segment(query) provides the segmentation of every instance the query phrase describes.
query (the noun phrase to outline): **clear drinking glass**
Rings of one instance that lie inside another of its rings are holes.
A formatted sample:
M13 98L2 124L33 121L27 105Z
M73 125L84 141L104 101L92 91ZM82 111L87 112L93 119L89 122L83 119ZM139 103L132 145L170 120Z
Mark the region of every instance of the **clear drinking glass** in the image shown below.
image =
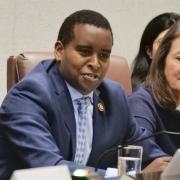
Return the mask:
M140 146L130 145L125 147L121 146L118 147L118 175L120 176L125 175L136 176L136 174L141 172L141 168L142 158L143 148Z

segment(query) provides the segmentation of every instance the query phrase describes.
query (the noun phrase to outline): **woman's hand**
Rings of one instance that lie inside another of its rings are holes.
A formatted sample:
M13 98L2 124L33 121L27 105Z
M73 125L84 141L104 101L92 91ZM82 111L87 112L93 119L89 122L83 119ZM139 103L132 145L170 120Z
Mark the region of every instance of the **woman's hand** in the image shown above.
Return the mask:
M162 171L167 167L172 158L173 157L168 156L167 157L163 157L157 158L154 160L147 166L142 170L143 174L145 171L145 173L149 172Z

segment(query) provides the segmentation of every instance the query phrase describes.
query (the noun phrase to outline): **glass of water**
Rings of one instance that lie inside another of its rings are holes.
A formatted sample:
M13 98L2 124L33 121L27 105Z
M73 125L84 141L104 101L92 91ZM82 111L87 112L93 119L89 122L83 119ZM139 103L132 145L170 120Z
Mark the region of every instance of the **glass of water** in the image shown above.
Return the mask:
M124 146L126 147L120 146L118 148L118 175L120 176L125 175L129 175L135 177L137 173L139 173L141 172L141 168L142 158L143 148L140 146L130 145L128 146Z

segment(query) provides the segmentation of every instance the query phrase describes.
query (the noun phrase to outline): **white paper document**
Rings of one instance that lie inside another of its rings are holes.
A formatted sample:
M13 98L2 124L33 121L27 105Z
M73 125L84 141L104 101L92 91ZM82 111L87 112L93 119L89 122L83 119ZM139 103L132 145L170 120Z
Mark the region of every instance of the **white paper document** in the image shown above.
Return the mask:
M167 167L163 172L161 176L162 176L163 180L167 180L171 179L175 180L175 179L179 180L180 178L180 149L178 149L173 157L171 161Z

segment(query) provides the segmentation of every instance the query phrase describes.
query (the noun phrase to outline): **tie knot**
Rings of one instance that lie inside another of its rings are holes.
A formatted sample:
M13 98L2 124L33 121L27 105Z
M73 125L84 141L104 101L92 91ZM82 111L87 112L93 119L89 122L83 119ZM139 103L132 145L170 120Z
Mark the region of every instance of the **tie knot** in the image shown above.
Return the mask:
M75 102L76 102L78 106L85 107L89 106L89 105L91 101L90 102L90 97L82 97L75 100Z

